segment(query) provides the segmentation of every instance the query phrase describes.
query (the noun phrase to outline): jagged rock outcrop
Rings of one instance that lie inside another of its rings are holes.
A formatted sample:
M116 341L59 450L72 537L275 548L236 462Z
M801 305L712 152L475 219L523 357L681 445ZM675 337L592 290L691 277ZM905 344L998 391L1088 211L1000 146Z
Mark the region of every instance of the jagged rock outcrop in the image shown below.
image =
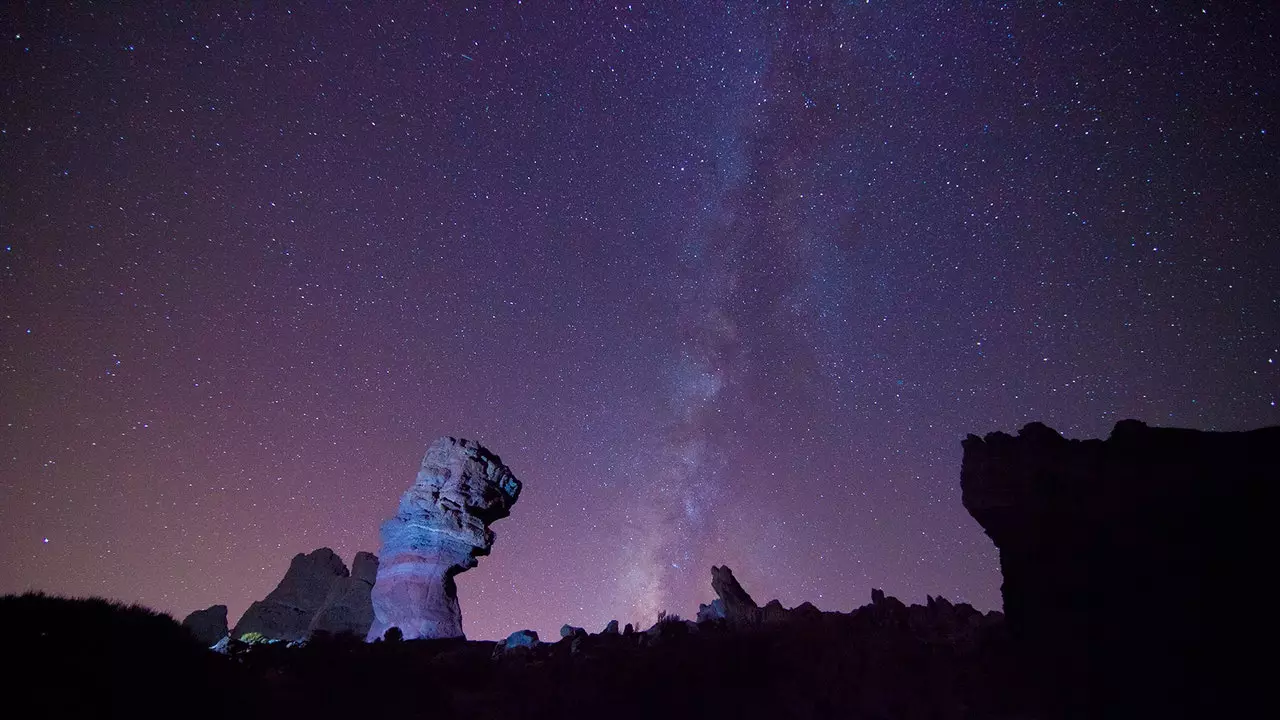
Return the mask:
M371 596L371 592L376 579L379 563L378 557L368 552L358 552L353 560L350 576L335 580L324 603L315 615L309 626L310 633L323 632L333 634L354 634L365 637L374 617Z
M214 605L203 610L198 610L191 613L184 618L181 624L205 647L211 647L228 636L227 605Z
M253 603L240 619L230 635L237 639L249 633L259 633L267 638L291 641L307 639L314 631L321 630L332 634L347 633L365 636L372 618L370 594L378 563L377 557L369 553L358 553L354 566L358 572L353 576L339 556L328 548L320 548L309 554L299 554L294 557L287 572L275 589L262 600Z
M796 608L787 609L775 598L762 607L758 606L751 596L740 584L728 566L713 566L711 570L712 578L712 588L718 597L708 604L700 604L697 616L697 623L722 620L732 625L751 625L761 623L783 622L796 619L811 619L821 616L823 612L807 601Z
M1280 477L1280 427L1228 434L1152 427L1133 420L1119 422L1107 440L1069 441L1040 422L1025 426L1016 437L999 432L965 439L961 483L964 504L999 549L1008 627L1024 666L1045 695L1043 703L1067 716L1227 716L1228 703L1241 703L1253 689L1267 686L1244 661L1257 629L1248 614L1225 609L1224 602L1263 597L1262 529L1270 491Z
M724 603L721 599L715 598L710 603L704 604L700 604L696 617L696 621L700 623L721 620L725 619Z
M727 566L713 566L711 570L712 578L712 589L723 604L726 618L732 621L740 618L744 619L754 617L758 608L756 603L735 578L731 569Z
M928 596L926 605L908 605L878 589L871 589L871 604L848 613L824 612L808 601L788 610L776 598L760 608L736 579L729 567L712 567L712 588L720 596L711 603L700 606L697 624L709 623L735 630L773 626L798 628L820 626L833 623L857 622L877 627L896 627L910 630L922 640L947 644L972 651L986 637L1003 625L1003 615L999 612L982 613L965 603L954 604L941 597ZM647 632L654 633L656 626Z
M711 567L712 588L718 597L709 604L700 605L697 617L698 623L713 620L725 620L732 624L749 624L759 622L762 616L761 609L739 583L728 566L715 566Z
M340 557L329 548L320 548L309 554L298 554L293 558L285 575L277 586L263 600L252 603L232 631L232 636L238 638L250 633L260 633L267 638L292 641L304 639L308 636L312 620L324 604L335 581L350 574Z
M497 456L475 442L447 437L435 441L427 450L414 483L402 496L397 514L381 524L381 560L372 594L374 620L367 636L372 641L391 627L400 627L405 639L464 637L454 576L477 565L477 558L488 554L496 537L488 525L507 515L519 496L521 484Z

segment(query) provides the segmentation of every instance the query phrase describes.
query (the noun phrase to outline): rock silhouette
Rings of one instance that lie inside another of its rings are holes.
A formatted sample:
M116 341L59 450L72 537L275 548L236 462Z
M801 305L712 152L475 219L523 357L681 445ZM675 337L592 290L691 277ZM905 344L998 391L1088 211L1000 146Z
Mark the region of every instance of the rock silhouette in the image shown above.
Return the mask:
M760 609L752 598L739 583L728 566L713 566L711 570L712 582L712 587L723 609L724 618L730 622L750 622L758 620L760 615Z
M519 496L521 484L497 456L475 442L447 437L435 441L427 450L416 479L401 499L397 514L381 524L381 560L372 594L374 617L367 639L378 639L389 627L399 627L406 639L464 637L454 575L476 566L478 557L488 554L496 537L489 524L507 515Z
M228 635L227 605L214 605L203 610L194 611L184 618L181 624L205 647L213 646Z
M1228 434L1152 427L1133 420L1119 422L1107 440L1070 441L1041 423L1028 424L1015 437L999 432L965 439L961 483L964 505L999 548L1007 624L1024 668L1043 694L1043 704L1063 716L1222 716L1232 702L1242 704L1254 689L1266 687L1244 646L1258 637L1249 613L1233 612L1222 605L1230 598L1264 598L1258 554L1266 492L1280 479L1280 427Z

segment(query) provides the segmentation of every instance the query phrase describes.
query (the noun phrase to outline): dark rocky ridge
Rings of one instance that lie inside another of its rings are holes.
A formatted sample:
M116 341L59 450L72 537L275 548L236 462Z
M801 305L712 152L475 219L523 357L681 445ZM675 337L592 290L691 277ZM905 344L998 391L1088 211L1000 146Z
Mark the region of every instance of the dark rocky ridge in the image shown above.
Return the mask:
M566 624L557 642L540 642L536 633L524 629L497 643L453 638L354 643L314 642L298 647L253 645L232 656L255 677L271 678L250 706L267 718L283 713L309 717L417 716L429 697L433 716L457 718L779 718L1028 718L1026 700L1012 681L1001 615L931 597L925 605L907 605L876 590L871 604L847 613L820 611L807 603L789 610L776 601L758 608L725 566L714 571L721 598L736 597L745 612L734 623L722 618L696 623L670 617L641 632L617 632L614 622L596 635ZM354 688L351 678L366 678L372 684ZM386 692L385 688L412 688L413 692Z
M965 439L961 483L964 504L1000 550L1005 613L1020 661L1043 695L1042 704L1063 716L1215 716L1234 706L1243 707L1264 684L1246 646L1261 640L1256 621L1232 603L1262 597L1263 579L1269 575L1261 532L1271 488L1280 477L1280 427L1228 434L1152 427L1133 420L1118 423L1107 440L1069 441L1039 422L1025 426L1016 438L1000 432Z

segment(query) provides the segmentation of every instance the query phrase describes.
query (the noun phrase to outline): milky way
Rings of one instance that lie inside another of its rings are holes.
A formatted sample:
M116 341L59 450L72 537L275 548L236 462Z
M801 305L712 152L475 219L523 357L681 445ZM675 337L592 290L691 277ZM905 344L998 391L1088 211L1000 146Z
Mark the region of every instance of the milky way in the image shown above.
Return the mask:
M522 2L489 9L323 8L15 8L0 20L0 593L28 589L138 601L177 614L224 601L233 619L276 584L295 552L377 550L377 523L393 512L428 443L442 434L477 439L502 457L526 486L512 516L497 523L494 553L458 579L467 634L490 639L527 626L552 637L563 622L599 629L611 618L648 624L661 609L689 616L710 597L709 566L728 563L755 597L843 610L865 603L873 586L915 602L928 593L998 608L1000 576L993 547L959 505L960 439L1041 419L1071 437L1105 436L1118 418L1217 430L1279 423L1280 254L1273 230L1277 209L1275 15L1266 5L1149 6L1095 11L1082 4L946 6L922 3L568 5Z

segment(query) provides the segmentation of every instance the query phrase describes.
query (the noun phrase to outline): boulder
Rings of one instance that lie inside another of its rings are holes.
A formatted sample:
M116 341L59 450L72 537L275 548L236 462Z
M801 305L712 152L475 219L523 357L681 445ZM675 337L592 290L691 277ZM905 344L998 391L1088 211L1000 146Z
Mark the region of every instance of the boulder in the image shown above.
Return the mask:
M586 629L565 624L560 630L560 637L562 638L577 637L583 635L587 635Z
M609 635L619 635L619 624L616 619L610 621L602 631L602 634Z
M206 609L194 611L185 617L181 624L202 644L207 647L213 646L228 636L227 605L214 605Z
M371 596L374 619L367 636L371 640L381 636L388 627L398 626L407 638L464 638L454 576L477 565L477 558L489 553L496 537L489 525L507 515L519 496L521 484L497 456L475 442L447 437L435 441L427 450L414 482L401 498L397 513L381 525L381 558Z
M493 652L495 657L521 649L525 652L537 647L540 643L538 635L535 631L526 629L513 632L505 639L496 643Z
M999 432L963 440L962 503L999 549L1005 617L1021 666L1044 695L1043 702L1065 716L1231 716L1266 684L1258 665L1249 663L1257 626L1250 613L1223 611L1225 598L1262 598L1269 564L1260 539L1269 523L1270 493L1280 475L1280 427L1233 433L1150 427L1136 420L1118 422L1107 440L1070 441L1042 423L1027 424L1016 437Z
M530 630L522 630L511 633L505 641L506 648L517 647L534 647L540 643L537 632Z

